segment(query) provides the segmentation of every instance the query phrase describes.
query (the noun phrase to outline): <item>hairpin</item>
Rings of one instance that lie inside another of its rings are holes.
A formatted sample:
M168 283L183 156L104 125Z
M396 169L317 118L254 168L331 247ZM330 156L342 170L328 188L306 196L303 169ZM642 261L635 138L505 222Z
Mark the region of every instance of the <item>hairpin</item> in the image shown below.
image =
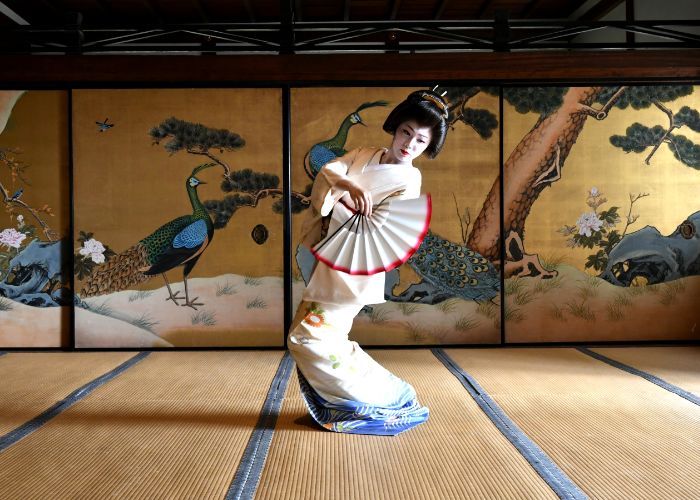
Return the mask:
M449 118L449 112L446 105L439 99L433 95L426 92L422 92L421 96L424 100L428 100L435 104L438 108L442 110L445 119Z
M447 93L447 89L440 94L441 97L444 97ZM433 87L432 91L436 93L436 90L439 86L439 84L434 87Z

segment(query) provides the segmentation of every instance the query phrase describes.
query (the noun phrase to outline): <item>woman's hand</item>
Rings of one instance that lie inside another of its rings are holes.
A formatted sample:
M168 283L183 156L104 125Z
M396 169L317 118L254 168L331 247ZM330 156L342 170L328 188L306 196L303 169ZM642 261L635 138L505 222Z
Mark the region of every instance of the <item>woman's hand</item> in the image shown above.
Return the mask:
M338 182L335 187L346 190L354 205L356 211L367 217L371 216L372 212L372 199L371 192L363 188L353 181L346 179Z

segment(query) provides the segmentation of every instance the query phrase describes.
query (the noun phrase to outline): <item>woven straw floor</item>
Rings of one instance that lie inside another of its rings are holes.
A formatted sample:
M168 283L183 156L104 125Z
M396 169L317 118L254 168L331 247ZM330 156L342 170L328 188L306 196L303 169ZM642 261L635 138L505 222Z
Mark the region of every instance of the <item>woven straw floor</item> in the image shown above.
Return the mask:
M374 350L371 355L390 370L412 383L432 415L427 423L396 437L341 435L319 429L306 413L293 370L276 419L257 426L269 389L281 380L275 376L284 354L280 351L153 352L84 395L76 390L135 357L136 353L8 353L0 358L0 499L156 498L181 499L257 498L262 499L541 499L558 497L539 472L499 429L451 371L429 350ZM700 406L636 375L610 365L574 348L445 349L444 351L499 406L511 426L519 428L578 489L570 498L651 499L700 499ZM700 350L696 347L592 348L596 353L649 373L694 394L700 395ZM15 441L2 443L5 436L73 393L76 401ZM231 489L241 470L251 471L244 491ZM259 467L244 468L252 448ZM262 431L270 439L255 441Z

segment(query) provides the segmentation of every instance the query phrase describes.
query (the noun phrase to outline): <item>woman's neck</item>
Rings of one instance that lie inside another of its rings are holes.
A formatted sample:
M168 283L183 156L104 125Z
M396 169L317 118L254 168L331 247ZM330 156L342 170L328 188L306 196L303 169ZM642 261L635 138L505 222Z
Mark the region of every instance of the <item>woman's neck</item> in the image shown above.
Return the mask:
M391 153L391 149L384 149L384 150L380 158L380 164L392 164L403 165L413 167L412 162L407 163L401 161L393 155Z

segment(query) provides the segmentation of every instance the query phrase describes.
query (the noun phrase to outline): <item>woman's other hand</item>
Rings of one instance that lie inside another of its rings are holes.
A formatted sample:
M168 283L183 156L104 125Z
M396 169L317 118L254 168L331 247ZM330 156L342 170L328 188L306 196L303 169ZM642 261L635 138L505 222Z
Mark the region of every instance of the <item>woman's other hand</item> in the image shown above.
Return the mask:
M371 216L372 212L372 199L371 192L363 188L353 181L347 179L337 183L336 187L346 190L354 206L356 211L367 217Z

